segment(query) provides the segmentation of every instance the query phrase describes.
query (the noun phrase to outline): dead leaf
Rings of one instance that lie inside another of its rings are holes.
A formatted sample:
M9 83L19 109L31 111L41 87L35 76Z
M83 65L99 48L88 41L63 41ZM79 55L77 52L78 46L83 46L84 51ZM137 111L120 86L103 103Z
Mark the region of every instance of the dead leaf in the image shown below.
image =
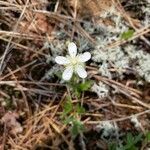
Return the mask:
M20 26L19 28L20 32L27 33L25 34L36 35L34 36L41 34L46 34L46 33L50 35L53 29L53 27L48 21L47 17L43 14L36 14L35 18L33 19L35 20L25 21L20 22Z
M84 16L88 15L95 16L101 13L101 12L109 10L112 5L112 0L78 0L77 3L77 8L76 6L77 12L80 14L78 15ZM68 0L68 4L75 9L75 0Z
M22 126L21 125L17 120L19 117L19 115L15 112L9 112L7 113L2 117L1 122L6 124L6 127L11 130L12 135L13 134L17 134L22 132L23 130Z

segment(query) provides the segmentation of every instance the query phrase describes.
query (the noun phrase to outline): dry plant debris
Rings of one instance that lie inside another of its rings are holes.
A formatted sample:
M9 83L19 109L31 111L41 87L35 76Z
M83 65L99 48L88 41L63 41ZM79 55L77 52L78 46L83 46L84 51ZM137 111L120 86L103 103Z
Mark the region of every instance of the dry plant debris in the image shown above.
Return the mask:
M0 149L17 150L44 150L48 149L57 150L73 150L78 149L87 150L102 149L102 150L119 148L148 150L150 147L149 141L150 121L150 20L150 0L54 0L0 0L0 119ZM61 77L64 68L56 64L55 59L58 56L66 56L67 52L67 46L70 41L76 43L79 53L89 52L91 55L91 60L87 62L86 68L88 75L84 82L80 79L73 76L71 80L66 83ZM81 131L75 136L72 135L78 131ZM126 138L132 141L130 143Z

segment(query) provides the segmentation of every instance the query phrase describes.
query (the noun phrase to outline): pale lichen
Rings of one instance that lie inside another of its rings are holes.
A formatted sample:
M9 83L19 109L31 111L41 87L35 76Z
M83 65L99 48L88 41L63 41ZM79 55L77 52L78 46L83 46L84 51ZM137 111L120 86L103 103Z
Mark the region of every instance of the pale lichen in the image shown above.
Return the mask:
M101 82L97 83L99 84L94 83L94 84L91 88L91 90L97 94L100 99L107 97L109 94L109 87L105 84Z

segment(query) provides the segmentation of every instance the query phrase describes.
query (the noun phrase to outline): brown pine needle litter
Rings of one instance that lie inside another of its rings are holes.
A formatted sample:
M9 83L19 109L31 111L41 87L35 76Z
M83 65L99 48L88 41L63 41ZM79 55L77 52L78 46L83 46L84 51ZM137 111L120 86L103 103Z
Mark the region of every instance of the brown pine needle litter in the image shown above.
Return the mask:
M150 129L150 30L150 0L135 0L131 1L121 0L12 0L0 0L0 119L0 150L49 150L75 150L79 149L86 150L91 150L100 149L105 150L109 148L111 142L114 141L122 145L126 142L121 140L129 133L136 135L141 132L144 137ZM61 77L64 68L56 64L55 60L56 56L67 56L67 43L74 42L77 46L79 53L90 52L91 58L86 65L87 78L83 80L76 80L80 86L75 84L71 87L71 81L64 82ZM145 143L145 140L141 140L134 145L136 148L145 150L150 148L149 143ZM74 137L72 128L74 124L84 126L84 130ZM88 85L90 80L90 87L82 91L83 85ZM65 114L65 109L71 109L72 110ZM79 111L77 114L76 109Z

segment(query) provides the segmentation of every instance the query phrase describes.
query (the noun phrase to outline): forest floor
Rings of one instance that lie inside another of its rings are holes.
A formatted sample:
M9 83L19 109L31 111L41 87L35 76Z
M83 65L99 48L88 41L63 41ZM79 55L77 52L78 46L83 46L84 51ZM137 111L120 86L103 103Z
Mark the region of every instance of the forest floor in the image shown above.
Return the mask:
M85 150L150 150L150 0L0 0L0 150ZM67 47L70 42L75 43L79 54L83 54L88 51L91 55L91 59L84 65L87 72L87 77L83 79L74 74L70 81L63 81L62 74L65 67L56 63L56 56L66 56L68 52Z

